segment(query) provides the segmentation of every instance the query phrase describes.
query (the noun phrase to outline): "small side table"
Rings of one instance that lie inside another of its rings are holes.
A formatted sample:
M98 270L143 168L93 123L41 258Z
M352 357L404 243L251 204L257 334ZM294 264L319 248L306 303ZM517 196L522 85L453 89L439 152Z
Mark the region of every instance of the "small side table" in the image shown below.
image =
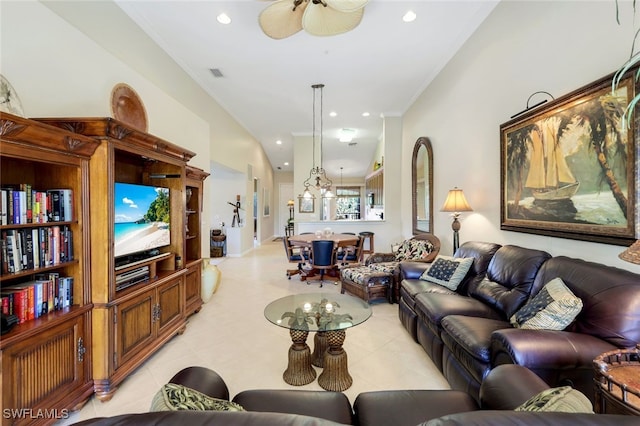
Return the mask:
M212 232L210 243L210 257L222 257L226 256L226 235L222 234L214 235Z
M317 375L312 365L324 368L318 378L318 384L325 390L341 392L349 388L352 384L353 380L348 371L347 355L343 347L347 329L358 325L370 318L372 313L370 306L362 300L348 295L328 293L306 293L286 296L272 302L265 307L264 313L267 320L275 325L289 329L292 343L289 349L287 368L283 374L283 381L294 386L301 386L312 382ZM306 340L309 332L317 332L314 341L315 347L312 355Z
M640 416L640 344L635 349L617 350L604 353L594 359L595 377L595 398L594 411L599 414L619 414Z

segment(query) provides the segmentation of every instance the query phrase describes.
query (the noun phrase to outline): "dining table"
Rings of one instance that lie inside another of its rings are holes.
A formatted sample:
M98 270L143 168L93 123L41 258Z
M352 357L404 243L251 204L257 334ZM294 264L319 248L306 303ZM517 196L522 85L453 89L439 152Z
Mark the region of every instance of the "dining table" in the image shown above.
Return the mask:
M352 247L356 245L358 241L358 236L354 234L332 233L326 233L311 233L299 234L288 237L290 244L294 246L302 247L305 249L310 250L313 240L330 240L335 242L337 248L341 248ZM300 280L305 281L309 278L318 274L319 272L313 269L309 269L304 274L300 274ZM338 268L340 259L336 259L337 262L334 269L327 271L328 276L338 277L339 273Z

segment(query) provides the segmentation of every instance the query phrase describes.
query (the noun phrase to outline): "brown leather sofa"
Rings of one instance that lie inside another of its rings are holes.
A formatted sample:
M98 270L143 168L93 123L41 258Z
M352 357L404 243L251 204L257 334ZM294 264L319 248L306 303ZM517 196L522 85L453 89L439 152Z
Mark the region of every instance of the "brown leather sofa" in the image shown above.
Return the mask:
M453 390L392 390L360 393L354 402L353 411L345 394L334 392L291 390L246 390L232 398L245 408L247 412L178 411L131 414L86 420L76 424L83 425L199 425L227 424L240 425L327 425L350 424L362 426L413 426L425 422L429 424L500 425L526 424L565 425L610 425L623 426L637 424L637 417L618 415L573 414L549 412L516 412L512 410L548 387L540 378L526 368L514 365L505 365L492 370L482 385L479 404L464 392ZM228 389L222 378L212 371L201 367L190 367L178 373L171 381L196 389L213 397L228 399Z
M463 245L456 253L457 257L474 257L477 263L468 274L465 287L455 292L446 289L436 291L433 285L423 291L415 291L422 284L419 275L429 266L407 263L400 266L402 274L400 319L411 334L412 326L408 319L407 308L412 305L416 316L415 337L445 376L453 389L462 390L478 399L481 382L492 369L501 364L519 364L531 369L551 386L571 385L593 400L593 359L599 354L619 348L633 348L640 339L640 275L622 269L562 256L552 257L545 252L514 246L502 246L493 252L495 245L471 242ZM563 331L514 329L509 322L510 316L547 283L559 276L571 291L583 301L583 309L573 323ZM483 265L489 257L489 262L482 276ZM486 276L490 282L481 280Z
M477 285L485 276L488 265L496 251L501 247L499 244L479 242L466 242L458 249L456 255L460 258L473 257L474 261L470 270L455 292L443 286L419 279L420 276L431 264L412 262L405 262L401 268L401 283L399 291L399 317L401 322L416 342L418 342L417 329L417 314L415 310L415 299L418 294L425 293L457 294L466 295L469 287ZM442 347L432 349L430 344L426 340L422 343L427 352L441 370L441 353Z

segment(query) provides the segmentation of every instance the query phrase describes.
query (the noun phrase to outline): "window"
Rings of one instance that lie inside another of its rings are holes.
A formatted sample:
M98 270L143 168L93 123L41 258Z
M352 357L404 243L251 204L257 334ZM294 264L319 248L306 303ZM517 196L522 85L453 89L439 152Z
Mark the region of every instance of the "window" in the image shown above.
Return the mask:
M336 219L360 219L361 215L360 210L361 188L356 186L343 186L336 188Z

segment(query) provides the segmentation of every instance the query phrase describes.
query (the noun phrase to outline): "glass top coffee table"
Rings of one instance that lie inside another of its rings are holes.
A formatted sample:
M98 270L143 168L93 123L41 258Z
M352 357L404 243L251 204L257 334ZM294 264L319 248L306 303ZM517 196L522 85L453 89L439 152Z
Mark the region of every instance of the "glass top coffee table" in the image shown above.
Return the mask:
M324 368L318 379L318 383L324 390L341 391L348 389L352 383L352 379L348 372L347 363L347 355L342 346L346 336L346 329L361 324L371 316L372 312L369 304L358 298L343 294L325 293L307 293L287 296L274 301L265 307L264 314L271 323L288 329L293 343L289 350L288 366L282 376L286 383L296 386L306 385L315 379L316 373L312 365ZM314 339L314 351L312 355L306 340L309 332L316 332Z

